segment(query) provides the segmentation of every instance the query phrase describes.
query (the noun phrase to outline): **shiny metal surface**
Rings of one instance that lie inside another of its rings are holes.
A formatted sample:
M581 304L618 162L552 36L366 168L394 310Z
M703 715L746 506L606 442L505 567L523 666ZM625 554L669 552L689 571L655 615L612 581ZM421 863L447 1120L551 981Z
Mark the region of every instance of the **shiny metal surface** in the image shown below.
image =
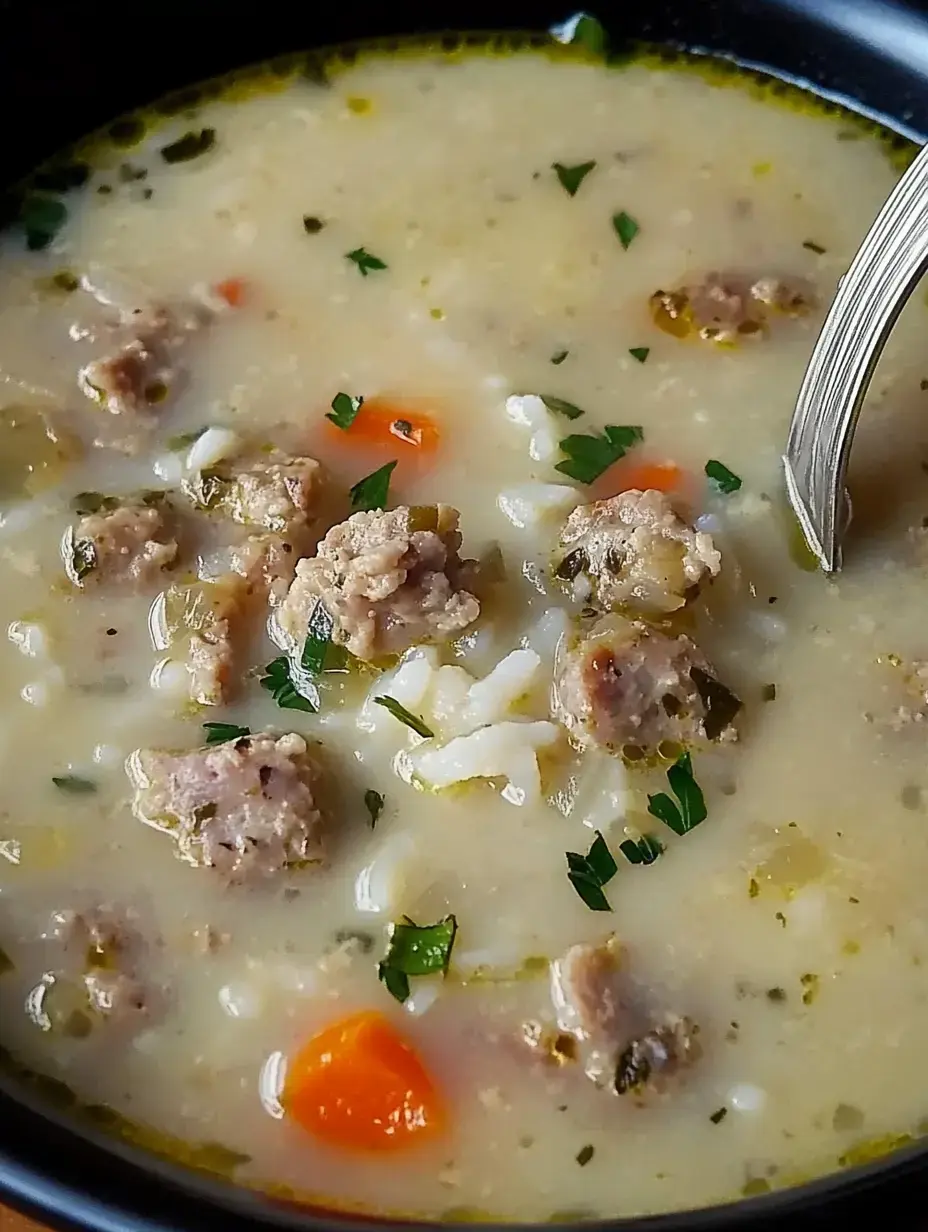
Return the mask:
M928 266L928 149L926 145L908 168L886 202L840 284L822 328L800 388L783 459L788 496L808 544L826 572L839 570L842 562L841 543L852 513L845 485L854 432L874 368L899 313Z

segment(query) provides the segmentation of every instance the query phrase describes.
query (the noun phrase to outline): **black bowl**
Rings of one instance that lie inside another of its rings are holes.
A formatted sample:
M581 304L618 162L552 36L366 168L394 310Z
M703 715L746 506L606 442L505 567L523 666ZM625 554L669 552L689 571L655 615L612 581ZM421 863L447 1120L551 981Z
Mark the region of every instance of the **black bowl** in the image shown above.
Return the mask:
M392 7L341 0L335 5L318 6L278 0L238 6L203 0L135 7L130 0L57 0L37 4L0 0L0 179L10 183L56 150L117 115L182 86L281 53L361 38L451 29L544 29L569 15L572 3L445 3L434 7L408 1ZM928 0L620 0L595 0L595 14L608 26L613 43L642 38L720 53L806 84L917 139L928 131ZM144 1232L255 1232L257 1227L362 1232L393 1222L294 1207L172 1167L91 1132L78 1132L70 1121L4 1081L0 1096L0 1199L57 1228ZM832 1226L846 1220L879 1220L896 1228L915 1226L928 1194L928 1146L914 1146L877 1163L795 1188L719 1208L584 1226L633 1232L771 1231L789 1221L791 1232Z

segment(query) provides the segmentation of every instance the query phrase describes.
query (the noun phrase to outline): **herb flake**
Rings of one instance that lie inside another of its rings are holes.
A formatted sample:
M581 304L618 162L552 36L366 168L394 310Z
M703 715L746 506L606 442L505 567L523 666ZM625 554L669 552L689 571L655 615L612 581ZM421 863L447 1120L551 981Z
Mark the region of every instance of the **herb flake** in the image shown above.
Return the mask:
M570 197L574 197L585 178L597 166L594 159L584 163L572 166L566 166L558 162L552 163L552 168L555 172L560 183Z
M364 803L370 817L371 828L374 828L384 808L385 799L383 795L372 789L367 789L364 794Z
M202 724L206 734L205 742L208 746L221 744L251 736L251 731L249 727L230 723L210 721Z
M619 845L619 849L628 862L634 865L650 865L656 861L665 849L663 845L654 835L645 834L637 839L627 839Z
M563 363L569 354L569 350L565 349L560 351L559 351L552 355L550 361L552 365L558 366Z
M27 248L31 251L40 251L46 249L67 221L68 211L64 203L55 197L40 193L27 195L20 208L19 221L25 236Z
M388 695L373 698L374 703L384 708L395 718L423 738L430 738L434 736L434 732L426 725L422 718L413 714L394 698Z
M584 411L573 404L561 398L549 395L542 395L538 395L546 408L553 413L560 415L570 420L575 420L583 415Z
M691 757L689 753L685 751L667 771L668 783L678 803L665 793L648 796L648 812L666 825L679 836L685 835L707 818L707 812L703 794L693 775Z
M623 210L615 214L612 219L612 225L624 250L628 249L640 230L640 226L636 220Z
M709 1118L712 1123L716 1125L720 1123L727 1116L728 1110L727 1106L722 1106L713 1113L711 1114Z
M385 956L378 965L378 977L392 995L401 1003L406 1001L410 994L409 977L447 973L457 931L456 916L450 914L434 924L421 926L406 917L399 923L391 925L389 939Z
M216 145L216 133L214 129L208 127L195 131L191 130L174 142L161 148L161 157L167 164L176 164L190 161L206 153Z
M304 231L309 235L313 235L317 234L324 228L325 224L323 220L315 216L308 215L304 215L302 220Z
M807 240L802 243L803 248L817 255L824 255L826 252L826 248L814 241L810 240Z
M615 875L618 867L601 833L596 831L596 836L586 856L573 852L567 852L568 879L585 904L593 911L611 911L611 907L603 891L603 887L608 884Z
M706 736L711 740L716 740L732 722L742 707L742 701L726 686L699 667L693 666L690 672L690 676L706 712L704 722Z
M68 774L61 776L52 776L52 782L58 789L68 794L77 795L88 795L97 792L97 785L91 780L75 775Z
M559 43L581 47L593 55L600 56L606 51L608 43L605 29L597 19L585 13L578 13L565 22L552 28L550 32Z
M359 481L351 487L349 494L352 509L356 511L364 511L383 510L387 505L391 475L397 464L397 460L392 460Z
M581 1168L585 1166L593 1159L595 1152L595 1147L591 1144L585 1144L576 1155L576 1161Z
M273 699L280 708L296 710L315 714L318 710L314 703L299 693L292 681L288 659L283 655L265 666L265 674L259 681L260 685L272 695Z
M560 441L560 447L568 459L555 465L556 470L581 483L590 484L600 477L612 464L621 459L630 448L643 439L643 429L638 426L620 426L606 425L602 434L593 433L589 435L577 434L571 435Z
M345 254L345 257L356 265L363 277L367 277L370 271L384 270L388 268L387 264L377 257L367 252L362 246Z
M338 392L331 402L331 412L326 414L326 418L341 429L348 430L354 422L364 402L364 398L360 396L352 396L343 392Z
M635 347L629 348L629 353L635 360L641 364L645 363L650 353L650 347L642 346L644 347Z
M742 486L742 479L721 462L711 458L705 465L705 473L717 491L723 494L730 494L739 490Z

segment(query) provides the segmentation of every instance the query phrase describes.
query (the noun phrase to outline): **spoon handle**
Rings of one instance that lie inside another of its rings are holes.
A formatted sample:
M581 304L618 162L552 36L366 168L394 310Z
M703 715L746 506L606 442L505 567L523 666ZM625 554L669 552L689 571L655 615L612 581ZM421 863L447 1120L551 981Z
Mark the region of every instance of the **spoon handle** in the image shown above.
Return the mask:
M839 286L818 338L800 389L790 428L784 464L788 496L808 544L827 573L841 567L841 541L850 513L845 483L853 436L870 379L891 329L909 296L928 267L928 148L924 146L887 199Z

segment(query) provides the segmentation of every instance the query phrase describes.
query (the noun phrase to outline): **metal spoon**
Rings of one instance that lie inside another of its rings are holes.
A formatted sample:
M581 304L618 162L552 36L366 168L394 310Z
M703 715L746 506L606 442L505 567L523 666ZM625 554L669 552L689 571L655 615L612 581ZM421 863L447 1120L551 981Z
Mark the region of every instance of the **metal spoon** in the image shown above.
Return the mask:
M814 348L798 395L783 459L788 496L807 543L827 573L841 568L841 542L850 519L850 503L845 485L851 447L863 400L879 357L898 315L928 266L928 148L926 144L894 188L841 281Z

